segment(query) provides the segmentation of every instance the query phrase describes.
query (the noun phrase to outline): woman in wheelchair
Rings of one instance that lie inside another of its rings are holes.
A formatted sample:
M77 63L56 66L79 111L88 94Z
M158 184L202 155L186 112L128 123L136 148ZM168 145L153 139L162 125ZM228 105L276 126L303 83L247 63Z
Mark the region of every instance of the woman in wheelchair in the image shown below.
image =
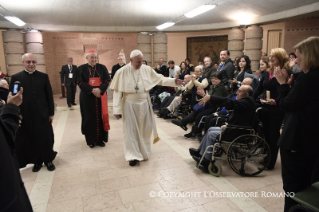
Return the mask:
M216 105L211 103L208 103L202 107L199 104L195 105L194 110L187 116L181 120L172 120L171 122L176 125L179 126L186 131L187 129L186 125L195 121L195 125L192 128L191 132L187 134L184 135L185 138L195 138L197 134L201 133L201 129L197 127L202 117L208 115L212 114L216 109ZM222 82L222 75L220 72L216 72L212 74L212 80L211 78L212 85L208 86L207 89L207 94L208 94L215 96L227 97L228 93L223 83ZM200 96L204 96L205 94L204 89L197 88L197 92ZM196 106L200 106L197 110ZM193 94L191 95L197 95L195 94L197 93Z
M229 117L228 124L229 125L251 126L254 120L256 107L254 100L250 97L253 92L251 86L246 85L242 85L238 90L236 99L230 99L226 97L221 97L211 96L207 93L204 97L198 104L204 105L208 102L221 107L225 107L233 110ZM220 127L211 127L206 134L203 139L198 149L192 148L189 149L190 153L194 160L198 163L201 157L204 153L207 147L215 144L217 138L220 134L222 132L226 134L231 134L231 130L227 129L227 126ZM205 155L200 167L203 171L208 172L208 166L212 157L211 153Z

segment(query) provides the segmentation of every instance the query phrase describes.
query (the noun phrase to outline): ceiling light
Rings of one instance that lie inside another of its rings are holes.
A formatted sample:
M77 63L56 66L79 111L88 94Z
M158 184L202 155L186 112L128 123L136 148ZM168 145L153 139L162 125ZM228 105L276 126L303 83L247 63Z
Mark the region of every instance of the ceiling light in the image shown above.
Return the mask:
M4 18L18 26L24 26L26 23L22 21L22 20L15 16L3 16Z
M210 10L215 8L217 6L213 4L206 4L204 5L203 5L190 11L190 12L185 13L184 16L186 16L188 18L192 18L198 15L206 12Z
M172 26L176 23L172 22L167 22L163 24L156 27L158 30L161 30Z

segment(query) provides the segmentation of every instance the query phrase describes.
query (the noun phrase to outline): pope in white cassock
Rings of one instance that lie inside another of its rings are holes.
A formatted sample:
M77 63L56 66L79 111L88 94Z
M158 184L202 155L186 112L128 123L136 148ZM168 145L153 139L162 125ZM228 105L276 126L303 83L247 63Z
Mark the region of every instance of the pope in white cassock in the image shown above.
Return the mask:
M173 78L168 78L156 73L150 66L142 65L143 57L142 51L137 50L133 50L130 55L130 63L117 71L109 88L114 90L113 99L113 113L117 119L123 118L124 145L125 157L126 161L129 161L129 166L134 166L138 161L147 160L149 157L151 150L151 142L156 143L159 139L157 132L156 125L153 113L149 92L155 85L172 86L172 87L185 84L181 80ZM153 134L153 140L150 139Z

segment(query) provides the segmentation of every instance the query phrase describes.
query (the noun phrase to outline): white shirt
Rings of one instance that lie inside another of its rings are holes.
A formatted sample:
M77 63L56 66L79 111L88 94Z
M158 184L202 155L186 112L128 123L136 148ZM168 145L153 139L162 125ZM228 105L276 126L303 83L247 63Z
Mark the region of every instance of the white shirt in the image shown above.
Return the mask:
M175 64L173 69L169 68L169 77L171 78L175 78L176 74L177 76L177 71L180 71L181 70L179 66L176 65Z

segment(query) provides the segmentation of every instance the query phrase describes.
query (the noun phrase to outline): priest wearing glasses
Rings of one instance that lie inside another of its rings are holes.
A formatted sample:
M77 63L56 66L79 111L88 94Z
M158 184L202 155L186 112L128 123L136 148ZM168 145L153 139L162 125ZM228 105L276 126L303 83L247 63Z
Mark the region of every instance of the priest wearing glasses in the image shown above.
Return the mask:
M78 71L77 82L81 90L80 97L80 110L82 118L81 130L83 135L85 136L86 142L89 147L92 148L96 146L104 147L108 139L109 122L108 118L107 103L106 91L110 81L110 77L107 69L104 65L97 63L98 57L97 52L93 50L89 50L86 55L87 63L82 65L78 67ZM105 115L105 109L107 114ZM104 106L100 105L103 104Z
M148 160L151 152L151 142L156 143L159 139L157 132L156 125L152 109L152 106L149 95L149 91L156 85L169 86L175 87L173 86L184 85L183 81L176 78L168 78L156 73L150 66L142 65L143 59L143 55L141 51L137 50L133 50L130 55L130 63L118 70L113 79L110 88L114 90L113 99L113 113L117 119L123 118L124 148L126 161L128 161L130 166L135 166L139 161Z

